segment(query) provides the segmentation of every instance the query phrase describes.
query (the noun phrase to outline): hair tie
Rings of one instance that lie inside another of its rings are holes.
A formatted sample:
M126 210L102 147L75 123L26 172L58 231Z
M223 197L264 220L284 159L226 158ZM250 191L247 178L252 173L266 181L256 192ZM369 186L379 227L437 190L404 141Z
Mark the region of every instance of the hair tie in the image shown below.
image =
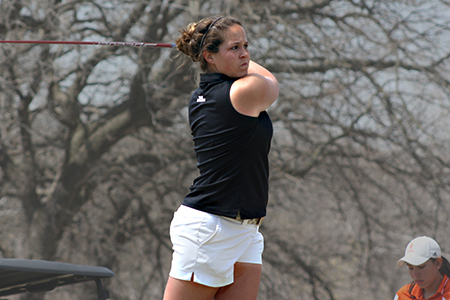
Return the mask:
M200 50L202 49L204 41L205 38L210 29L214 26L215 23L222 18L224 17L219 17L213 21L208 27L206 31L202 37L200 45Z

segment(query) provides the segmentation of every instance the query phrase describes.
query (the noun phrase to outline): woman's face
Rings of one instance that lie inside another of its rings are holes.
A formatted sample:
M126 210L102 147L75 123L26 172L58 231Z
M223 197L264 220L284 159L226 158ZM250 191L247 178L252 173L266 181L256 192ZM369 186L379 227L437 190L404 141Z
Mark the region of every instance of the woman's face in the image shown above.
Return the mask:
M206 51L204 52L205 58L209 64L209 71L212 72L222 73L233 78L239 78L247 75L250 59L250 55L248 49L248 43L245 31L240 25L235 25L224 31L224 42L219 47L218 53L213 53Z
M428 292L435 292L439 286L442 279L442 275L439 271L443 259L439 258L434 261L430 259L422 265L416 266L411 265L407 264L409 270L409 274L416 285Z

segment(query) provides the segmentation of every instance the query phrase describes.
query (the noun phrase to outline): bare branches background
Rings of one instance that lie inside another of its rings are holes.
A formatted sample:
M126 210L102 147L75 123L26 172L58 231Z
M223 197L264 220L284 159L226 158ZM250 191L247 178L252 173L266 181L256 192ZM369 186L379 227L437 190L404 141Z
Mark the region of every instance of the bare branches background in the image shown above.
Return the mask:
M397 289L408 281L406 270L396 269L396 263L409 239L418 235L431 235L439 241L445 254L449 246L447 235L450 193L449 77L448 1L365 1L273 1L229 0L216 3L200 0L96 1L0 1L0 40L69 40L173 42L179 28L204 16L230 13L246 24L252 57L275 73L282 87L279 99L269 111L275 130L271 157L271 192L268 216L261 229L266 239L260 299L392 299ZM112 47L19 44L0 44L0 256L54 260L110 267L117 275L108 284L112 299L161 299L170 264L171 246L168 236L168 228L173 212L180 203L197 172L186 115L187 100L195 87L196 71L193 67L179 68L176 50ZM95 299L95 287L74 286L59 289L45 295L21 295L20 299Z

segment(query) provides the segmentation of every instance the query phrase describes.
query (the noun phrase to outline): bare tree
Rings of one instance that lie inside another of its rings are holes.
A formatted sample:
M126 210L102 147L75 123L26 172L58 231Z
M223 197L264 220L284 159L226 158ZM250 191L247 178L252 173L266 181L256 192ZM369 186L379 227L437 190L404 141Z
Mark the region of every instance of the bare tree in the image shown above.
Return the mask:
M394 265L411 236L426 234L437 238L445 250L450 244L445 239L445 226L449 216L450 168L448 122L450 103L449 98L447 1L353 1L223 1L214 5L209 1L66 1L1 1L0 39L173 42L179 28L201 17L216 14L231 14L242 20L247 29L252 57L276 73L282 88L279 99L269 112L275 129L271 158L271 196L268 215L261 229L266 238L260 299L389 299L408 278ZM169 221L197 173L186 115L187 100L195 85L195 69L177 67L176 50L115 47L20 44L0 44L0 194L0 256L54 260L109 266L117 275L109 289L113 299L161 299L170 263ZM94 289L66 288L48 294L45 299L95 299ZM37 294L26 299L44 299L44 295Z

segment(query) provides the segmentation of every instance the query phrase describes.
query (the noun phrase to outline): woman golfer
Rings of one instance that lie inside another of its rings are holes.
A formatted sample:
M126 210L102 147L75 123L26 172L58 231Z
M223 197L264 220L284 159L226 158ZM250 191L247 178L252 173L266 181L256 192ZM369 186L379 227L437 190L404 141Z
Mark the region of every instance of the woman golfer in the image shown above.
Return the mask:
M246 33L240 21L230 17L210 17L191 24L181 30L176 43L178 50L200 64L202 71L199 86L191 97L189 104L189 121L194 141L198 167L200 174L194 181L181 205L174 215L170 229L173 252L172 264L163 300L197 300L226 299L253 300L257 298L262 269L263 238L258 229L266 212L268 197L268 156L273 131L271 121L265 110L278 98L279 87L276 78L267 70L250 59Z
M414 239L407 245L404 256L398 262L398 266L400 267L406 264L412 279L411 283L404 286L398 291L394 299L395 300L424 299L437 300L450 300L450 284L449 280L450 272L450 264L448 260L441 255L441 249L436 241L429 237L422 236Z

